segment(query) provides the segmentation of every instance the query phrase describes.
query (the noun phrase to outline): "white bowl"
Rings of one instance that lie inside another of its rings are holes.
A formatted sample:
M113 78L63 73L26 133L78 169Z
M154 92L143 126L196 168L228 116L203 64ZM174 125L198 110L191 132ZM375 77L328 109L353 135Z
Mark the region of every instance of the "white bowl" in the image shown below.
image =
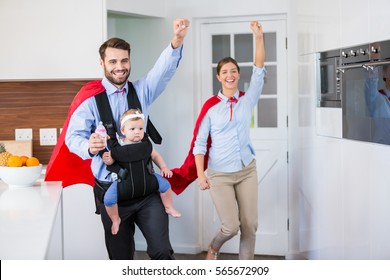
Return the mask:
M0 166L0 177L2 181L3 181L11 187L28 187L32 186L35 181L40 177L42 169L42 163L38 166L26 167L27 166L19 167L8 167Z

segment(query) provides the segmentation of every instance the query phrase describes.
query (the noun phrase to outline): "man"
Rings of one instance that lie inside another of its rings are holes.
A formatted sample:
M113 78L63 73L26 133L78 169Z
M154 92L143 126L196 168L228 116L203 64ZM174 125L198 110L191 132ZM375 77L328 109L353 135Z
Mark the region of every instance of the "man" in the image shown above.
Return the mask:
M90 161L93 175L96 181L95 190L101 184L109 184L114 181L98 153L106 148L104 140L94 131L101 120L94 96L104 91L107 95L116 126L120 127L119 118L128 108L127 97L133 86L137 95L144 114L147 119L150 105L163 91L174 74L181 58L183 42L189 26L189 21L185 19L176 19L173 25L174 35L169 46L162 53L154 66L145 77L131 83L127 83L131 68L130 45L124 40L117 38L112 38L103 43L99 49L101 65L105 75L101 81L94 81L89 83L81 89L71 106L68 118L64 126L65 136L61 135L59 141L64 140L66 145L57 145L48 166L46 181L62 179L64 186L76 183L90 183L89 179L81 181L74 173L81 174L82 167L77 167L78 160L72 153L77 155L86 162ZM105 232L105 238L106 246L110 259L133 259L135 250L134 241L135 224L139 227L146 239L148 247L147 252L151 259L174 259L173 252L169 239L168 224L168 217L165 211L158 192L153 193L119 204L119 212L121 220L121 225L117 235L111 235L111 223L104 206L100 207L101 217ZM72 159L73 164L67 164L63 163L63 158ZM84 173L84 178L90 175Z

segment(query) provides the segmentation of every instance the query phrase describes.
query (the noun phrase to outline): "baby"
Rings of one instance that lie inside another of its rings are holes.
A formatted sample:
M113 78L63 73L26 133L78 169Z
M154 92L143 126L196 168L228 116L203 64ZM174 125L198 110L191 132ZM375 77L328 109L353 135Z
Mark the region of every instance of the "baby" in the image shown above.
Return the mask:
M151 157L152 161L159 167L161 174L154 173L154 176L157 178L161 199L165 208L166 213L176 218L181 217L181 213L176 210L173 206L172 197L172 191L169 183L164 177L170 178L172 176L172 172L167 166L161 155L153 148L152 150ZM135 144L141 142L145 135L144 126L145 123L144 116L139 109L130 109L123 114L120 119L121 131L125 137L122 141L121 145ZM108 214L112 221L112 226L111 230L113 235L117 234L121 220L120 219L118 211L117 196L117 181L114 181L107 191L104 197L104 204ZM104 153L102 157L105 164L111 166L114 162L110 151Z

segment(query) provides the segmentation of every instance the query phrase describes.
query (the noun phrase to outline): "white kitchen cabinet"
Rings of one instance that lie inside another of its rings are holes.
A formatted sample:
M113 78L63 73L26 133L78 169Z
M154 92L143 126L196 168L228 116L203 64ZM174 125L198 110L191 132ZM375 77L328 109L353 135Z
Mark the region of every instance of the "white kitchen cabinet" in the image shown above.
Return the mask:
M370 42L369 29L369 11L370 9L369 0L342 0L344 1L339 1L335 7L341 7L341 46L346 47Z
M389 0L369 0L369 13L367 17L369 21L369 25L370 41L390 40L389 33L390 20L389 13L389 8L388 10Z
M46 183L38 180L32 187L10 188L0 180L0 260L32 260L55 259L63 259L62 213L62 189L61 182L50 182Z
M32 1L28 0L0 0L0 37L2 41L0 45L0 80L28 80L37 79L41 80L64 79L81 79L96 78L101 76L101 68L99 64L99 58L98 49L106 37L106 17L105 0L59 0L55 1L47 0Z
M166 17L166 0L148 0L138 1L116 0L107 0L107 10L112 13L117 13L121 14L125 13L132 14L139 16L158 17Z
M95 214L95 202L93 194L93 189L91 186L84 184L74 184L63 189L63 202L64 208L63 213L64 235L64 260L107 260L108 256L105 245L104 232L100 215Z

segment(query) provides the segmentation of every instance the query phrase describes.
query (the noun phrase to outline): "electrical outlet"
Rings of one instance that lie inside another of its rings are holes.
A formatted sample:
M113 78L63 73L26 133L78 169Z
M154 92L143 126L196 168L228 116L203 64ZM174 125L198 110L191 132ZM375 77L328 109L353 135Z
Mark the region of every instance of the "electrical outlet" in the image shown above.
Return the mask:
M43 146L47 146L56 145L57 141L57 129L55 128L41 128L40 131L40 145Z
M15 129L15 140L32 140L32 130L31 128L28 128L24 129Z

